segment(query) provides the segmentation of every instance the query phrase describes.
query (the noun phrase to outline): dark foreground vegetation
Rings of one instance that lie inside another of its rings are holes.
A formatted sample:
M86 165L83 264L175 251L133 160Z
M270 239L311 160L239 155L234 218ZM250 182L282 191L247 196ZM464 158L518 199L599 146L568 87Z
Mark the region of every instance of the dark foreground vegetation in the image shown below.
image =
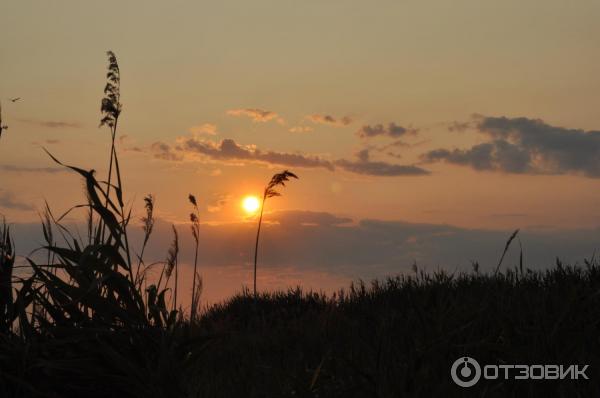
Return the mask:
M109 65L101 108L101 124L110 130L110 159L107 181L98 180L95 171L66 165L49 154L53 161L69 169L85 183L86 200L57 217L47 206L41 218L45 244L26 258L26 265L15 265L15 249L8 226L0 227L0 397L377 397L465 395L494 396L600 396L600 265L593 258L581 267L566 267L558 262L552 270L534 272L522 267L502 271L502 259L518 230L510 237L494 274L480 274L475 266L472 274L425 273L416 269L414 275L396 277L367 287L360 283L331 297L301 291L267 294L243 293L222 304L200 311L202 279L197 270L200 213L194 195L188 196L193 209L190 218L196 249L190 309L186 312L178 301L178 231L173 227L174 239L163 263L147 263L143 255L154 226L154 197L147 195L141 225L145 235L136 252L128 235L132 211L125 203L123 183L115 145L122 106L120 102L120 72L115 55L109 51ZM453 384L449 374L452 362L463 356L471 356L483 364L587 364L590 380L568 381L481 381L466 391ZM85 212L87 232L71 231L61 222L76 210ZM262 199L279 194L271 190L296 175L286 172L274 176Z
M125 324L111 329L89 326L45 327L23 337L5 334L0 343L0 396L7 397L337 397L461 396L598 396L600 392L600 267L593 263L581 268L558 266L546 272L510 271L493 276L474 273L457 275L419 273L410 277L398 277L366 287L360 284L332 297L295 291L261 295L256 303L249 291L210 309L192 325L185 321L176 322L168 328L130 325ZM450 365L463 354L473 357L483 364L589 364L588 380L516 381L508 382L483 380L467 390L454 385L450 377Z

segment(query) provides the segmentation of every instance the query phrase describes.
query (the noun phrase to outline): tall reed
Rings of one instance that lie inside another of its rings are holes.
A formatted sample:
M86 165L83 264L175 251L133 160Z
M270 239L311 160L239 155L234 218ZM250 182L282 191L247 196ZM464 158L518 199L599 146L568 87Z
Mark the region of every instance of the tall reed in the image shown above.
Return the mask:
M122 105L120 101L120 70L116 56L113 51L107 51L108 61L109 60L106 77L107 81L104 90L104 96L101 102L101 112L103 116L100 122L99 127L106 126L110 129L111 137L111 143L110 158L107 185L107 196L110 194L113 168L113 164L115 164L115 170L117 174L118 184L117 188L121 188L121 182L115 145L119 117L122 111Z
M13 302L12 281L15 258L14 251L14 243L11 237L10 228L6 223L6 219L2 218L2 222L0 228L0 333L7 333L12 327Z
M120 101L121 93L120 89L121 81L121 71L115 54L110 50L106 52L108 59L108 64L106 76L106 84L104 90L104 96L101 101L101 112L103 116L100 121L99 127L106 126L109 128L111 136L111 143L110 156L106 194L106 202L107 204L110 196L111 188L114 188L118 203L121 209L121 220L122 228L126 231L129 220L130 212L126 215L124 210L123 193L123 187L118 158L116 150L116 142L118 123L123 107ZM125 232L124 237L125 250L128 262L131 263L128 234ZM129 268L129 279L135 284L135 279L133 274L133 270ZM113 172L113 168L117 180L115 184L112 184ZM104 236L106 226L102 223L102 236Z
M285 187L285 182L289 181L290 176L292 178L298 179L297 175L285 169L283 172L273 175L270 181L267 185L264 190L261 206L260 216L259 217L256 237L254 259L254 269L253 288L254 298L256 301L257 295L257 261L259 240L265 203L267 198L278 196L282 195L274 189L278 186Z
M190 213L191 229L195 244L194 267L193 274L192 297L190 316L190 321L193 325L198 309L198 305L200 297L201 287L201 280L197 272L197 268L199 245L199 235L200 231L199 216L199 209L195 195L189 194L188 198L192 206L192 212Z

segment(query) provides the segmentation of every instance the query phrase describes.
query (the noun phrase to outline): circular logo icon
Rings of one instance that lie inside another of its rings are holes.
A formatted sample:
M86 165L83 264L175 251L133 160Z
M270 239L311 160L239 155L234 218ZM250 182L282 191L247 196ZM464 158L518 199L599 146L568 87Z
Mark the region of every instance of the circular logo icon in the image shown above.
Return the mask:
M451 376L453 381L458 385L462 387L470 387L476 384L479 380L481 376L481 368L479 364L475 359L468 357L461 357L454 362L451 368Z

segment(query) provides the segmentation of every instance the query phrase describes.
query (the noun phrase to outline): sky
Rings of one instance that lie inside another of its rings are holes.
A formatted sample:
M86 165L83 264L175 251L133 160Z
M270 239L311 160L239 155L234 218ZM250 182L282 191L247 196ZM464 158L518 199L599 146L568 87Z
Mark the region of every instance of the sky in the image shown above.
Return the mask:
M245 196L259 195L272 175L287 168L301 177L284 188L282 197L269 199L265 208L267 222L260 253L265 269L259 280L267 288L282 288L299 283L315 289L336 289L357 278L374 278L409 270L414 261L429 269L467 269L474 260L491 270L512 230L521 228L521 244L531 267L551 266L556 255L574 263L590 257L600 245L600 73L600 4L596 1L352 1L161 1L48 2L24 0L4 2L0 18L0 92L5 130L0 140L0 210L15 227L23 256L34 247L42 232L37 219L46 199L57 214L84 200L79 177L56 166L43 151L43 146L64 162L107 174L110 132L99 125L108 49L116 53L121 70L123 112L119 120L118 148L127 199L136 220L143 215L143 196L154 194L159 222L151 254L163 259L170 241L170 224L175 224L188 241L189 192L199 198L203 235L200 258L208 301L224 298L249 281L256 217L241 208ZM519 256L513 249L509 262Z

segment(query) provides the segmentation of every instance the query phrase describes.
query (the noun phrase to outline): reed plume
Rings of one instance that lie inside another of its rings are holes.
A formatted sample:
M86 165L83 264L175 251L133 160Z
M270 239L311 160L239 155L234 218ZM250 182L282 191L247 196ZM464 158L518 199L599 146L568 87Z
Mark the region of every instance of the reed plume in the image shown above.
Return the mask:
M520 231L519 229L516 229L511 235L508 239L506 243L502 254L498 264L495 270L494 274L495 276L498 272L506 254L510 246L510 245ZM521 255L521 259L520 260L522 265L522 253Z
M138 284L141 269L144 264L143 258L146 246L153 231L155 221L154 216L155 197L151 194L148 194L144 199L144 207L146 215L141 218L142 225L142 229L144 233L144 236L141 250L138 256L138 266L136 272L135 279L135 283Z
M172 224L172 228L174 236L171 246L168 251L167 263L166 272L168 280L173 272L175 273L174 280L174 285L172 307L172 311L176 311L177 309L178 282L178 264L179 246L178 233L176 227Z
M267 185L264 190L261 206L260 216L259 218L256 238L254 260L254 277L253 286L254 298L256 301L257 295L257 258L259 239L263 215L264 207L267 198L278 196L282 194L275 190L276 187L280 186L284 187L289 178L299 179L296 175L288 170L284 170L283 172L273 175L270 181Z

